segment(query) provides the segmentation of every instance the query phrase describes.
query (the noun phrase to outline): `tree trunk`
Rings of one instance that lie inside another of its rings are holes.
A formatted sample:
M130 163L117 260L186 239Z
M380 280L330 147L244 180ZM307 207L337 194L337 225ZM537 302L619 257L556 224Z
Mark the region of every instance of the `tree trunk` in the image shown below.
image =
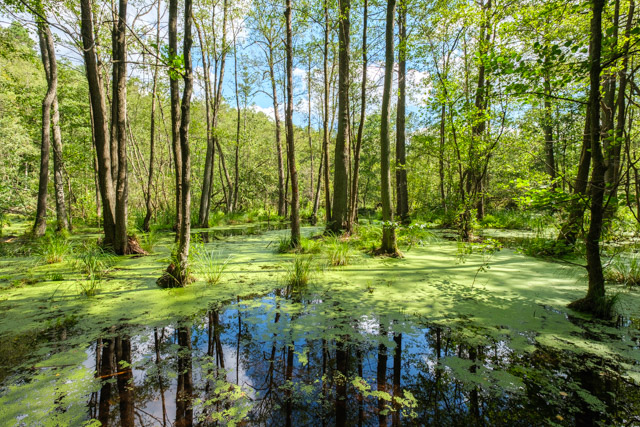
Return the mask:
M604 275L601 262L599 241L601 237L603 218L603 202L605 190L605 165L600 138L601 138L600 115L600 89L602 33L602 13L604 6L604 0L592 0L592 6L593 14L590 26L590 53L589 57L590 67L589 73L590 83L589 105L591 150L593 165L591 179L592 198L590 207L591 215L591 221L586 240L586 250L588 281L588 289L586 297L571 303L569 307L577 310L590 312L601 315L608 315L600 311L605 297Z
M234 177L233 194L231 206L232 206L231 210L236 212L237 208L239 182L239 152L241 129L241 112L238 86L237 63L237 56L236 35L234 34L233 44L234 52L234 77L235 91L237 115L235 152L234 173Z
M403 223L411 222L408 215L408 196L407 181L406 158L406 126L405 121L406 117L406 56L407 50L406 17L407 11L405 2L401 1L398 16L399 47L398 52L398 97L396 127L396 187L397 205L396 212L398 219Z
M215 153L217 147L221 156L222 153L216 132L215 131L218 121L218 115L222 97L222 87L224 80L224 75L227 49L226 44L226 35L228 8L228 1L224 0L223 5L222 46L221 45L219 76L216 76L217 82L217 87L215 91L215 95L212 108L208 103L207 108L211 110L211 120L208 124L207 147L200 204L198 221L201 228L208 228L210 203L212 192L213 184ZM210 64L206 60L205 83L205 87L208 84L209 91L207 91L206 97L211 103L211 85L209 75ZM212 18L212 30L215 31L215 29ZM203 63L206 55L203 50ZM208 112L206 117L210 117ZM229 202L227 199L227 209Z
M570 203L568 220L562 225L557 241L565 245L572 246L575 244L578 233L582 230L584 213L587 206L588 195L587 194L589 173L591 162L591 116L589 104L587 105L586 112L585 128L583 135L583 142L578 169L574 184L573 193L573 197Z
M363 135L364 126L366 118L366 96L367 74L368 61L367 54L367 37L368 15L368 0L364 0L363 13L362 54L363 63L362 68L362 76L360 98L361 96L360 115L355 146L353 156L353 169L351 185L349 213L349 221L348 230L353 231L353 225L357 223L359 173L360 163L360 157Z
M179 76L177 70L169 68L170 84L170 95L171 113L172 135L172 149L174 157L174 163L176 184L176 241L178 241L184 215L182 209L182 195L183 191L182 184L182 159L180 139L180 124L181 120L180 111ZM176 58L178 55L177 40L177 20L178 14L177 9L178 5L176 0L171 0L169 3L169 25L168 29L169 49L169 54L170 58Z
M545 58L545 63L547 67L544 77L544 90L545 94L544 101L544 108L543 129L545 141L545 169L552 183L552 188L556 187L555 178L556 180L556 172L554 150L553 128L552 119L551 91L549 63L548 58Z
M47 225L46 223L47 211L47 195L49 168L49 163L51 140L51 111L57 88L57 79L51 79L52 72L55 67L52 63L51 56L53 45L53 41L47 23L36 17L38 24L38 32L40 49L48 87L42 102L42 118L41 141L40 170L36 213L36 217L33 229L34 235L41 236L45 234Z
M154 170L155 142L155 122L156 104L157 82L159 66L160 29L160 25L158 23L156 33L156 47L155 51L156 57L153 76L152 93L151 95L152 99L150 121L150 150L148 174L147 191L145 203L146 205L146 213L143 224L143 229L146 233L150 231L150 221L152 214L151 194ZM160 13L160 3L158 0L157 9L157 22L159 23L161 18Z
M339 0L339 26L338 30L339 40L339 65L338 88L338 125L334 161L334 182L333 201L331 221L327 225L327 231L338 234L346 228L347 222L348 173L349 139L349 86L350 80L349 71L350 25L349 15L350 11L350 0Z
M396 4L396 0L387 0L385 40L385 73L382 100L381 123L380 128L381 166L381 198L382 208L383 230L382 243L379 252L385 255L398 255L395 228L393 221L390 170L390 139L389 135L390 107L394 60L394 19Z
M293 82L292 78L293 70L292 20L292 11L291 0L287 0L285 13L286 21L286 66L287 88L287 98L285 119L287 131L286 137L287 141L287 154L290 178L291 180L291 246L295 248L299 247L300 243L300 226L299 203L299 195L297 171L295 160L294 129L293 124Z
M610 147L607 154L608 164L607 170L605 174L606 190L605 194L609 204L609 209L605 210L605 215L610 219L615 213L617 202L617 193L620 182L621 164L621 150L623 143L623 135L626 118L626 102L625 95L627 83L627 72L629 61L629 54L631 30L633 26L633 20L635 8L635 0L630 0L625 30L624 43L622 51L622 66L618 73L619 77L619 83L618 94L616 104L617 113L615 129ZM615 2L617 7L619 2Z
M93 116L93 122L92 133L95 140L98 165L98 173L102 203L104 238L104 244L108 245L113 243L115 232L115 195L111 171L111 156L109 143L106 136L108 135L106 115L106 108L103 90L95 47L93 20L91 5L91 0L81 0L81 32L83 48L83 53L91 101L91 109Z
M191 52L192 42L192 0L185 0L183 50L184 64L184 76L183 74L184 85L181 108L180 139L180 144L182 160L182 199L181 203L183 215L182 226L180 230L178 254L178 262L180 263L181 281L183 287L189 279L186 275L187 269L189 251L191 220L190 221L191 175L190 148L189 143L190 110L190 106L193 87L193 78Z
M324 169L325 212L325 220L327 225L331 222L332 214L332 207L330 187L330 173L329 150L329 104L330 86L328 66L329 25L329 17L328 13L329 5L329 0L325 0L324 5L324 16L325 20L324 31L323 76L324 74L324 95L323 99L324 103L323 126L323 143Z
M114 78L112 83L114 88L113 102L116 106L116 116L111 119L117 122L116 130L117 150L117 176L115 222L114 251L120 255L128 253L127 222L127 201L128 195L127 166L126 109L126 34L127 0L119 0L118 18L115 35L116 39L114 43L116 48L113 54L113 60Z

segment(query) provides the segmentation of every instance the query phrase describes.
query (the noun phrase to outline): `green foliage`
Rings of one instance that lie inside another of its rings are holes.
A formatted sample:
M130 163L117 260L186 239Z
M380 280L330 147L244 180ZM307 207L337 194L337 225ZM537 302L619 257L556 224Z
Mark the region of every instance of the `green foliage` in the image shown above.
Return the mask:
M275 248L275 252L281 254L288 253L292 251L291 238L287 235L280 235L276 244Z
M139 243L141 247L144 251L148 253L152 253L155 247L159 240L159 235L157 231L152 229L150 232L146 233L136 236Z
M619 257L615 259L605 267L604 271L605 279L610 282L622 284L629 286L635 286L640 285L640 254L634 254L629 257Z
M515 230L516 229L531 229L532 225L531 223L532 217L530 211L509 209L497 210L485 215L483 219L479 221L479 225L484 228L509 229Z
M428 230L426 224L415 223L408 226L402 226L398 228L397 237L398 245L407 247L407 249L411 249L411 247L418 245L423 245L434 240L435 238L434 234Z
M529 256L547 258L561 258L571 253L573 249L567 246L564 241L541 237L536 237L529 239L523 239L520 243L518 250Z

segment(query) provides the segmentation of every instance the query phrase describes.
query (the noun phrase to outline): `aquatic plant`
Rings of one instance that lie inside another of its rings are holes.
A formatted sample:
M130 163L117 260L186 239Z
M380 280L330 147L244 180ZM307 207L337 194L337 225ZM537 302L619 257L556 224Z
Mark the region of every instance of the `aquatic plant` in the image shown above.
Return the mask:
M212 249L208 251L204 246L194 254L194 260L198 271L205 279L208 284L214 285L219 283L223 274L227 267L230 259L230 257L224 258L221 252L217 252Z
M309 282L311 277L312 263L311 257L307 256L296 256L287 268L285 275L285 283L290 290L294 290L307 285Z
M302 237L300 241L300 246L298 249L298 253L307 254L317 254L322 252L322 246L319 239L308 238Z
M329 261L332 266L344 266L348 265L352 256L352 250L348 243L348 242L341 240L339 237L331 236L326 238Z
M96 295L99 291L101 287L102 282L102 278L98 276L90 276L84 281L78 281L77 284L80 290L81 294L87 297L92 297Z
M279 238L275 248L275 252L281 254L290 252L292 247L291 246L291 238L285 235L280 235Z
M108 273L108 272L115 263L116 257L110 252L94 243L92 244L85 244L78 249L76 256L76 264L79 269L90 278L101 278Z
M64 235L57 234L55 235L47 235L39 242L37 251L41 258L48 264L58 263L63 261L64 257L71 252L71 246Z

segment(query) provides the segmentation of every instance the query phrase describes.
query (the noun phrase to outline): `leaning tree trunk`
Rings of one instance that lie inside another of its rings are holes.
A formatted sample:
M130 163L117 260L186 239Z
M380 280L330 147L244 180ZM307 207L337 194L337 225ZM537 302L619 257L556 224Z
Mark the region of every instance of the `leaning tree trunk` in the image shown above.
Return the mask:
M586 250L588 281L588 288L587 295L582 299L572 302L569 307L579 310L602 315L601 309L605 295L605 288L599 241L601 236L603 221L603 204L605 189L605 163L601 143L600 106L600 89L602 34L602 13L604 6L604 0L592 0L593 15L591 21L590 53L589 57L590 67L589 73L590 83L589 105L590 119L590 132L592 159L593 165L591 179L592 194L590 207L591 215L590 227L586 239Z
M39 38L43 36L45 39L40 41L43 64L47 78L48 88L53 86L53 99L51 105L51 125L53 132L53 138L52 142L54 166L54 182L56 209L57 227L57 231L65 230L69 230L69 223L65 203L63 169L63 160L61 130L59 124L59 110L57 94L57 86L58 80L57 67L57 63L53 38L49 26L45 21L39 23ZM44 40L44 49L42 45Z
M389 131L391 90L393 73L394 59L394 19L396 4L396 0L387 0L385 43L385 73L382 100L381 122L380 129L381 167L381 196L382 208L383 230L382 243L379 252L384 255L398 255L395 228L393 222L390 170L390 140Z
M49 44L53 43L51 38L46 35L49 32L47 24L36 17L38 24L38 33L43 66L44 66L48 88L42 103L41 155L40 156L40 170L36 213L36 217L33 229L34 235L39 236L44 235L46 231L47 201L47 195L49 168L49 163L51 140L50 134L51 128L51 110L56 91L57 80L53 81L51 78L51 64Z
M287 83L286 124L287 154L291 187L291 246L295 248L299 247L300 243L300 225L299 202L299 193L297 171L295 160L294 129L293 124L293 81L292 77L293 71L293 61L292 28L291 18L292 11L291 0L287 0L285 13L286 21L286 71Z
M398 98L396 128L396 188L397 206L396 213L400 221L406 223L410 221L408 215L408 196L407 181L406 158L406 125L405 121L406 117L406 60L407 44L406 21L407 7L406 2L402 1L400 5L400 9L398 13L399 48L398 53Z
M115 195L111 171L111 157L109 141L107 139L108 132L106 116L106 106L95 47L92 9L91 0L81 0L81 33L85 66L89 89L93 119L92 134L95 141L98 167L98 178L102 203L104 239L104 244L108 245L113 244L115 233Z
M333 201L331 221L327 225L327 232L340 233L346 228L347 214L348 178L347 174L349 150L349 85L350 81L349 66L350 24L349 18L350 8L350 0L339 0L340 15L338 32L339 36L338 115L338 125L335 150L334 165Z

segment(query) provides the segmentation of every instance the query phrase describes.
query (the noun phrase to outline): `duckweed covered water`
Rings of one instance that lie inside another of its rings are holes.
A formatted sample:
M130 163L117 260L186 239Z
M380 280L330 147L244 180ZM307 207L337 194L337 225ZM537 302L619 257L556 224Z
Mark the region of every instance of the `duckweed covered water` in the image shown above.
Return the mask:
M273 255L273 247L284 230L230 237L221 232L207 243L231 258L222 283L212 288L200 280L184 290L160 290L154 283L165 265L170 246L169 235L157 255L120 261L95 298L80 298L73 282L82 278L68 265L57 266L66 281L45 281L45 266L30 267L31 276L44 281L0 292L0 335L0 415L3 425L231 425L240 421L253 425L640 425L640 338L637 291L620 288L622 320L615 325L592 321L567 310L565 304L584 293L585 284L582 270L532 259L503 249L489 259L473 254L460 263L455 244L441 240L409 250L401 261L360 257L347 267L330 268L321 255L315 256L311 283L303 289L284 288L284 272L292 256ZM26 260L15 258L1 261L2 275L26 274L12 269Z

